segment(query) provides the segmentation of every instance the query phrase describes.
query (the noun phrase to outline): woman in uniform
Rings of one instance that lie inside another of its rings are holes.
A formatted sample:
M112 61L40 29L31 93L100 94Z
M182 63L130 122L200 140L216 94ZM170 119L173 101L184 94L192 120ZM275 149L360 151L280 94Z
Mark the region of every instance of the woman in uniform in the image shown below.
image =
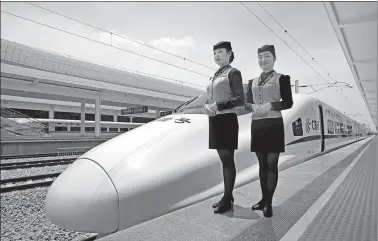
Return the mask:
M260 76L248 81L247 100L245 107L248 111L252 111L251 134L251 144L250 151L256 153L259 163L259 176L262 194L262 199L256 204L252 206L252 210L262 210L265 217L270 217L273 215L272 208L272 199L277 185L278 177L278 161L280 153L285 151L285 140L284 125L281 111L292 107L293 103L291 89L290 76L275 72L274 65L276 58L275 49L273 45L265 45L258 49L258 62L262 72Z
M219 68L211 79L207 89L209 98L207 102L204 106L204 110L209 117L209 149L216 149L218 153L223 166L224 194L220 201L212 205L214 209L214 213L223 213L231 209L234 199L232 193L234 186L236 176L236 172L234 160L234 152L238 147L238 140L239 126L237 116L235 112L235 107L244 105L244 95L241 72L230 65L235 57L230 42L222 41L213 46L215 64L219 64Z

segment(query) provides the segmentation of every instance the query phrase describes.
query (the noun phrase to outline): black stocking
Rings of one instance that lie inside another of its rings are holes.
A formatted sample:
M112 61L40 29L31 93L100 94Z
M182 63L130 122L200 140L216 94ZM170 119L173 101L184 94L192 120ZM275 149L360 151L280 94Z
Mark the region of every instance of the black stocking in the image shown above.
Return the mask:
M224 187L224 197L221 199L229 200L231 199L235 181L236 176L236 172L234 160L234 150L227 150L223 149L221 150L217 150L223 165L223 169Z
M264 202L264 201L266 197L266 174L267 170L266 159L266 153L256 152L257 158L258 156L259 166L259 176L260 184L261 188L262 198L260 202Z
M279 153L267 153L266 160L267 167L266 180L266 198L265 200L267 204L272 204L272 199L277 185L278 177L278 165Z

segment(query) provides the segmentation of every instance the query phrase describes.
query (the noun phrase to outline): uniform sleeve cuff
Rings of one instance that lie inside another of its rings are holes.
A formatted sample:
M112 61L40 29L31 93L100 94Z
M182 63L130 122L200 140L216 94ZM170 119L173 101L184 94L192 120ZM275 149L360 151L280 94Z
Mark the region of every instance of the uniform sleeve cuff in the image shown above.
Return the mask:
M219 111L220 111L224 109L224 103L218 102L216 102L218 112Z

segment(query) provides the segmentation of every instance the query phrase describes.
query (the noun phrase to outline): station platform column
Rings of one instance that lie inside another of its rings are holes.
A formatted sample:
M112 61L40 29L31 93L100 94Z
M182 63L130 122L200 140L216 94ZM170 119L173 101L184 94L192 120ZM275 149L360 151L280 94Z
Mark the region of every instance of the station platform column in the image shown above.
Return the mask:
M101 95L97 96L95 106L95 135L96 137L100 137L100 129L101 113Z
M54 107L55 106L51 105L49 107L49 119L54 119ZM50 132L54 131L54 129L52 125L49 125L49 132L52 133Z
M80 132L80 136L84 136L85 134L85 101L84 99L81 103L81 117Z

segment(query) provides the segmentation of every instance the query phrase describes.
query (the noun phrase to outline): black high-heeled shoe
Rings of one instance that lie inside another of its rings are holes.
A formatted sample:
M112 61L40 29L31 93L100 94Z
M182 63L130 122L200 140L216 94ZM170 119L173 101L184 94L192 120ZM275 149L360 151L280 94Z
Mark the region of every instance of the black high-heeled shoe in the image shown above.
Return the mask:
M263 200L260 200L259 202L252 206L252 210L256 211L257 210L263 210L264 206L264 204Z
M272 205L270 204L265 204L263 208L263 213L265 217L271 217L273 216Z
M224 199L219 202L217 207L214 209L214 213L224 213L231 209L233 206L232 197L230 200L226 200Z
M218 203L221 203L223 201L224 197L222 197L222 199L218 202L213 204L212 207L215 208L220 204ZM234 198L232 195L231 199L232 205L234 202Z

